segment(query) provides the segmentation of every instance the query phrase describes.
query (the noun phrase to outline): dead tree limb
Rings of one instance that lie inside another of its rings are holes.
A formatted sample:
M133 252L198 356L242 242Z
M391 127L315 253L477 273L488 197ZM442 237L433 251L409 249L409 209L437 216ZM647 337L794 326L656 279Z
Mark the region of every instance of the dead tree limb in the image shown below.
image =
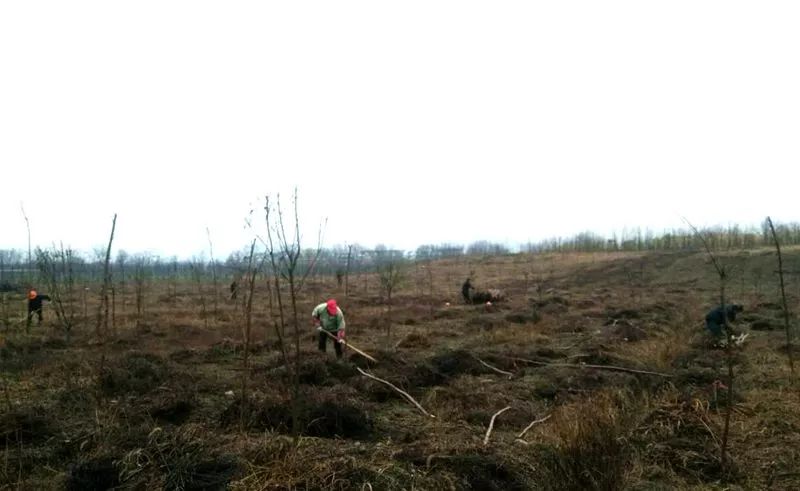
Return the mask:
M411 396L406 392L400 389L394 385L387 381L370 374L357 367L358 372L367 377L389 386L390 387L402 395L425 415L435 419L435 415L428 412Z
M513 357L509 359L517 361L528 363L541 366L547 366L582 369L587 368L615 371L630 373L651 375L669 378L673 377L673 375L663 373L644 370L633 369L624 367L605 365L583 364L553 363L545 362Z
M508 376L509 378L513 377L513 373L502 370L499 369L485 362L479 358L473 355L473 358L481 364L487 368L497 373Z
M534 425L542 423L546 421L551 418L552 415L548 415L544 417L533 421L518 435L517 434L517 439L521 439Z
M494 426L495 421L498 416L511 408L511 406L508 406L495 413L492 417L488 428L484 438L483 444L486 445L488 444L490 436Z

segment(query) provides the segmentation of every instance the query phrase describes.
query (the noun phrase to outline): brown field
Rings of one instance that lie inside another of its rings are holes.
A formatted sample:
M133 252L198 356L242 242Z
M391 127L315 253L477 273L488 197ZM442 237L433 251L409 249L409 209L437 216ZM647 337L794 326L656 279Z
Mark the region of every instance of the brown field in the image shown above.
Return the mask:
M751 334L736 355L729 472L720 470L719 448L728 393L714 381L727 382L724 350L714 348L703 328L703 314L719 300L716 274L703 253L606 253L464 257L409 267L392 303L391 332L387 335L387 312L374 275L353 275L347 297L332 277L313 277L298 298L301 318L301 437L296 448L291 437L291 382L275 338L263 280L259 280L254 299L250 370L243 370L242 306L221 297L218 315L204 318L196 285L187 279L173 288L166 281L149 285L145 318L136 326L132 293L117 294L113 332L100 344L94 334L94 322L78 326L67 345L49 306L45 306L46 323L26 335L20 322L0 334L3 385L0 397L0 487L7 489L316 489L320 490L447 489L800 489L800 388L788 368L774 253L764 249L721 256L731 272L728 297L746 308L736 327ZM374 366L349 350L343 362L317 351L309 316L313 306L334 295L347 316L349 341L378 359ZM460 301L460 283L472 272L475 287L503 289L506 299L491 306L467 306ZM436 418L425 416L395 391L358 373L357 366L405 390ZM800 276L791 276L788 287L790 309L800 308ZM800 271L800 249L786 251L787 269ZM652 375L585 366L604 365L659 373ZM493 414L509 406L496 420L487 445L483 443ZM24 307L22 296L10 300L15 313ZM242 399L242 378L248 376L248 398ZM517 438L530 422L548 417ZM90 316L97 307L96 293L90 297Z

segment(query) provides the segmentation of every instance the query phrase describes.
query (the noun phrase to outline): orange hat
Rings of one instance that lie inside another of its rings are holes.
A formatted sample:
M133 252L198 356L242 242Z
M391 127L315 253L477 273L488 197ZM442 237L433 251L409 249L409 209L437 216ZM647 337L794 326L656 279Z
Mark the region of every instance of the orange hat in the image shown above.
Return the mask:
M337 303L335 299L329 299L327 302L327 310L330 316L331 314L332 316L337 314Z
M28 297L31 301L32 300L36 298L38 294L37 294L36 290L31 289L29 292Z

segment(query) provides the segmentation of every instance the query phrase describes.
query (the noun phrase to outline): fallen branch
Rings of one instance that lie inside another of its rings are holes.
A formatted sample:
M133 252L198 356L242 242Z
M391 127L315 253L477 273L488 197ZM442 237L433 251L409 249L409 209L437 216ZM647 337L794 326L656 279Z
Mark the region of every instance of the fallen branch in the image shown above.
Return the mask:
M495 413L492 417L483 442L484 445L487 445L496 419L499 415L508 410L511 409L511 406L508 406Z
M532 421L518 436L517 434L517 439L521 439L534 425L542 423L546 421L551 418L552 415L548 415L543 418Z
M358 372L365 376L369 378L377 381L389 386L402 395L410 402L414 405L424 414L432 418L436 416L428 412L411 396L406 392L400 389L394 385L387 381L379 378L364 371L361 368L357 367Z
M543 362L521 358L511 357L510 359L517 361L528 363L541 366L549 366L567 368L576 368L578 369L589 368L623 372L652 375L669 378L673 377L673 375L650 371L633 369L629 368L606 365L582 364L553 363L547 362Z
M491 365L490 365L479 358L473 355L473 357L476 360L484 366L497 373L505 375L509 377L509 378L513 377L513 373L501 370Z

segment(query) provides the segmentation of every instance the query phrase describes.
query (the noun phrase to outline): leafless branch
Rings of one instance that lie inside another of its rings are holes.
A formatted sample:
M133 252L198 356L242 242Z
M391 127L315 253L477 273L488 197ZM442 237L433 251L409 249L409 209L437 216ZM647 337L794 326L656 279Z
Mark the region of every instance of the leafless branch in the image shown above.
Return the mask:
M547 366L582 369L588 368L631 373L651 375L669 378L673 377L672 375L658 372L634 369L624 367L605 365L583 364L552 363L548 362L543 362L521 358L511 357L510 359L517 361L528 363L541 366Z
M502 370L499 369L487 363L476 356L472 355L474 359L484 366L497 373L508 376L509 378L513 377L513 373Z
M546 421L551 418L552 415L548 415L540 419L537 419L533 421L518 435L517 434L517 439L521 439L534 425L542 423Z
M487 445L497 417L504 412L512 408L508 406L495 413L492 417L488 428L485 435L483 442L484 445Z
M357 370L363 375L369 378L377 381L386 385L387 385L399 393L422 412L425 415L432 418L435 418L435 416L427 411L410 395L406 392L400 389L394 385L387 381L379 378L364 371L361 368L357 367Z

